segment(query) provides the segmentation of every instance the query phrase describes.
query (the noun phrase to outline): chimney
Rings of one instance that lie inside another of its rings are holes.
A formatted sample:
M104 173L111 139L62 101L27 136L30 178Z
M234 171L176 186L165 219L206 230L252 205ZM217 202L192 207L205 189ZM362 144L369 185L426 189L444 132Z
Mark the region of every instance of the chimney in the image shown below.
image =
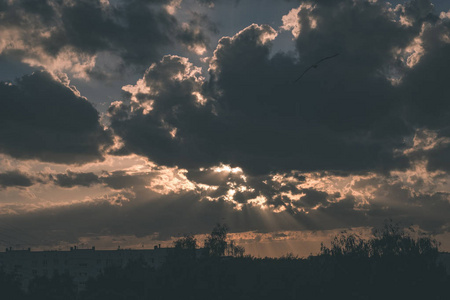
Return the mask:
M95 250L95 246L92 246L92 250L96 251Z
M158 247L156 244L154 247L155 250L159 248Z
M161 248L161 244L159 244L159 250Z

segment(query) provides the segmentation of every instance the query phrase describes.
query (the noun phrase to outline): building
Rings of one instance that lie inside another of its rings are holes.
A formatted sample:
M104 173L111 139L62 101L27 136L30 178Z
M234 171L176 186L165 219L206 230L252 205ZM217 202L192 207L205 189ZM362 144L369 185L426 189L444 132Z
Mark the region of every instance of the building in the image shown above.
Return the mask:
M162 248L158 246L150 250L146 249L140 250L125 249L109 250L97 250L93 247L89 249L81 249L76 247L70 247L70 251L33 251L29 248L26 250L14 250L8 247L5 252L0 252L0 268L2 268L8 273L16 273L22 284L25 290L32 278L38 276L52 276L56 273L62 274L67 273L72 277L79 290L84 289L86 282L89 278L98 276L105 268L113 266L125 267L128 262L135 260L144 260L150 267L159 268L165 261L168 254L173 248Z
M441 252L440 254L439 252L438 263L441 263L446 269L447 274L449 274L450 276L450 252Z

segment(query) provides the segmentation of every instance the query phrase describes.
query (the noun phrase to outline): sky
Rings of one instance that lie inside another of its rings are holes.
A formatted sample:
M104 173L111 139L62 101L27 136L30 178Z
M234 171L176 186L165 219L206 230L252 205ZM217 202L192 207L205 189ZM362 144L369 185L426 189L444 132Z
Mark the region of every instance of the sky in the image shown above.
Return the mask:
M201 243L217 222L229 225L231 239L246 248L246 253L258 256L280 256L290 253L301 256L319 252L321 242L327 243L342 230L365 237L390 220L418 234L427 234L441 241L441 251L450 251L450 31L450 1L318 0L314 1L236 0L0 0L0 248L65 249L73 245L103 249L132 248L146 249L158 244L169 246L183 234L194 234Z

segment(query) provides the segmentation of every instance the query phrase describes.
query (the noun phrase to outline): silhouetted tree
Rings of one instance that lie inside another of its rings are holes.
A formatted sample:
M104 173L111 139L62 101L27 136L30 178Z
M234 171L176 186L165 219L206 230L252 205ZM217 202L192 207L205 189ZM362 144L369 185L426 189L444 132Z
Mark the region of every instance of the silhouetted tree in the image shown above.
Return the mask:
M370 253L370 244L366 241L356 234L347 234L344 232L339 235L335 236L331 243L331 247L327 248L322 242L320 251L322 255L341 256L350 256L365 257L369 257Z
M419 237L416 239L413 238L396 224L391 222L387 222L382 229L374 229L374 238L370 240L370 245L371 255L376 257L387 256L413 256L424 255L434 259L436 259L438 254L438 248L439 244L436 240L426 236Z
M230 256L239 257L243 257L245 252L245 248L241 246L235 244L235 242L233 241L228 242L227 238L229 227L225 224L220 224L218 223L213 229L210 235L206 239L204 243L205 250L207 255L211 257L218 257L226 255Z
M179 239L174 242L174 251L169 259L170 260L176 260L195 259L196 257L197 241L193 235L183 235L185 236Z
M383 228L374 230L374 236L366 241L356 234L347 234L345 231L339 235L335 236L329 248L321 244L321 255L342 256L371 257L404 256L416 256L421 255L436 259L438 255L438 242L428 236L419 237L415 239L397 224L390 222L386 222Z
M227 246L227 255L230 256L239 257L243 257L245 252L245 248L241 246L235 244L234 241L230 241L228 245Z
M184 235L184 237L179 239L174 242L175 249L192 250L198 249L197 248L197 241L193 235Z
M316 276L318 282L322 285L332 286L336 293L344 293L348 290L352 290L355 296L373 299L385 298L394 299L443 299L445 287L450 281L444 267L438 264L438 243L428 236L424 236L415 238L396 224L389 222L381 229L374 230L373 238L365 240L354 234L343 233L335 237L329 248L322 245L320 257L311 257L311 261L317 268L312 269L311 276Z
M222 224L217 224L213 229L211 233L205 240L204 246L207 254L210 256L217 257L224 255L227 248L227 236L229 229L226 224L220 225Z

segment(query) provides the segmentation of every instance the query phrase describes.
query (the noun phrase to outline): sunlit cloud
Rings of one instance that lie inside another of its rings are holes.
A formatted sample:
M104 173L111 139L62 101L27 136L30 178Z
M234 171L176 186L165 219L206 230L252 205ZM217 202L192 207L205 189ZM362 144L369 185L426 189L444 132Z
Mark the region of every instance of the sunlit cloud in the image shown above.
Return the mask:
M179 7L180 7L182 0L172 0L169 4L165 6L165 7L167 11L170 15L174 15Z
M283 25L280 27L282 30L291 31L292 35L296 38L301 34L302 25L307 24L311 29L315 29L317 26L317 21L310 13L315 9L315 5L308 3L302 3L298 8L294 8L286 15L282 17ZM307 23L305 22L307 19Z

